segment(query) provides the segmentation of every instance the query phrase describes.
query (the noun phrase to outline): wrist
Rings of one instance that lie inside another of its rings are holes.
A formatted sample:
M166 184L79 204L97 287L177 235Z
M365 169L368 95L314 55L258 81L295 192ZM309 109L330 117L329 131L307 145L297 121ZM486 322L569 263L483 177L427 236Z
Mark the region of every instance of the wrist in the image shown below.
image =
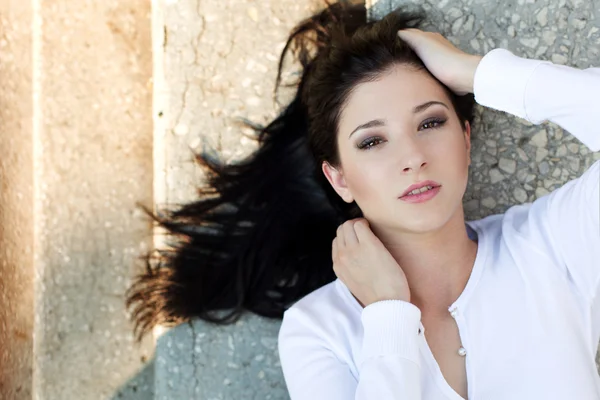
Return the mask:
M474 79L476 71L483 57L476 55L470 55L467 63L466 74L464 80L464 85L463 94L474 93Z
M406 301L404 302L410 303L411 298L409 294L399 294L381 295L377 296L374 300L369 301L369 305L377 302L395 300Z

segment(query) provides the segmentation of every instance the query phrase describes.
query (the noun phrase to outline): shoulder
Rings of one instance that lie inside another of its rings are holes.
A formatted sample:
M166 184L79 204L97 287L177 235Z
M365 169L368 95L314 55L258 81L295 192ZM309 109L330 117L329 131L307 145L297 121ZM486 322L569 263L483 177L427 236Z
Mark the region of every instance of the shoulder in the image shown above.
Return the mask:
M473 229L476 233L479 241L485 240L487 242L492 242L501 238L502 234L502 228L505 221L506 213L500 214L493 214L477 220L472 220L466 221L466 224Z
M479 220L471 222L476 230L484 235L492 260L506 262L506 255L513 261L518 263L529 262L531 257L541 257L547 261L556 262L557 258L556 249L552 239L549 225L548 212L549 202L552 196L546 195L533 202L512 205L503 213L491 215Z
M523 241L528 242L531 246L535 241L536 235L540 234L543 224L544 209L546 206L546 199L540 199L533 203L528 203L513 205L508 208L504 213L490 215L479 220L469 222L480 235L484 235L488 242L497 246L501 244L510 246Z
M295 337L299 336L319 342L330 348L336 347L344 342L344 338L348 339L362 332L361 317L362 308L349 293L345 293L346 288L340 280L336 280L310 293L296 302L285 312L279 334L279 341L284 341L289 337Z
M306 323L314 323L318 322L325 323L325 321L347 317L353 312L353 305L343 291L344 287L342 282L337 279L317 289L295 302L284 314L284 320L301 319Z
M516 261L515 257L521 259L520 255L525 252L539 255L546 252L547 246L543 236L542 217L543 213L539 209L544 207L543 201L535 204L529 203L510 206L504 213L490 215L481 219L467 222L478 232L480 246L484 249L482 253L493 263L507 261L503 256L508 256Z
M338 279L315 290L299 300L285 311L278 337L278 351L281 364L288 386L292 385L296 392L306 393L305 383L315 379L328 385L337 382L328 382L332 376L345 381L337 383L347 385L354 385L359 374L356 359L360 351L363 334L361 319L361 306L356 302L356 307L347 299L342 281Z

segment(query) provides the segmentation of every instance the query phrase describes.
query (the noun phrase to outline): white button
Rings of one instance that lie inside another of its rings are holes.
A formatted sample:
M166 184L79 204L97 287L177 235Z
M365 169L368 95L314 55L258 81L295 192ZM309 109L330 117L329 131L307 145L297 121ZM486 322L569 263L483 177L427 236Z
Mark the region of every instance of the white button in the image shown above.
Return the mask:
M466 349L463 348L465 347L460 347L458 351L458 354L461 356L465 356L466 354Z
M457 309L453 309L450 313L452 317L456 319L456 318L458 315L458 311Z

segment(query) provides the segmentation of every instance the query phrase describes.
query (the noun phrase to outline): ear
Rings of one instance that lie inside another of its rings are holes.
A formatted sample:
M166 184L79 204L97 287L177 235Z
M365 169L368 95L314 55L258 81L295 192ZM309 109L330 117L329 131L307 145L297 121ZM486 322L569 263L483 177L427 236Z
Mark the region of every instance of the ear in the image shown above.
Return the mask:
M468 164L470 167L471 163L471 127L469 121L465 121L465 129L464 133L465 135L465 140L468 158Z
M333 188L336 192L345 202L350 203L354 201L353 197L348 188L342 171L337 169L329 164L328 162L324 161L322 164L322 170L325 176Z

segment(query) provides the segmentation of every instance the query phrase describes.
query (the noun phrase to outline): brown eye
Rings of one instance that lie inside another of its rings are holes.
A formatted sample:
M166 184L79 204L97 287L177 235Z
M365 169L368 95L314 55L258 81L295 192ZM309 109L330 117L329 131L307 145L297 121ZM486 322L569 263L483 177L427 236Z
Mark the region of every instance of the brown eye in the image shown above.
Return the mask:
M434 118L424 122L421 128L426 129L431 129L441 127L446 121L446 120L438 118Z
M368 150L382 142L381 138L376 137L372 137L367 139L360 143L357 147L362 150L363 149Z

